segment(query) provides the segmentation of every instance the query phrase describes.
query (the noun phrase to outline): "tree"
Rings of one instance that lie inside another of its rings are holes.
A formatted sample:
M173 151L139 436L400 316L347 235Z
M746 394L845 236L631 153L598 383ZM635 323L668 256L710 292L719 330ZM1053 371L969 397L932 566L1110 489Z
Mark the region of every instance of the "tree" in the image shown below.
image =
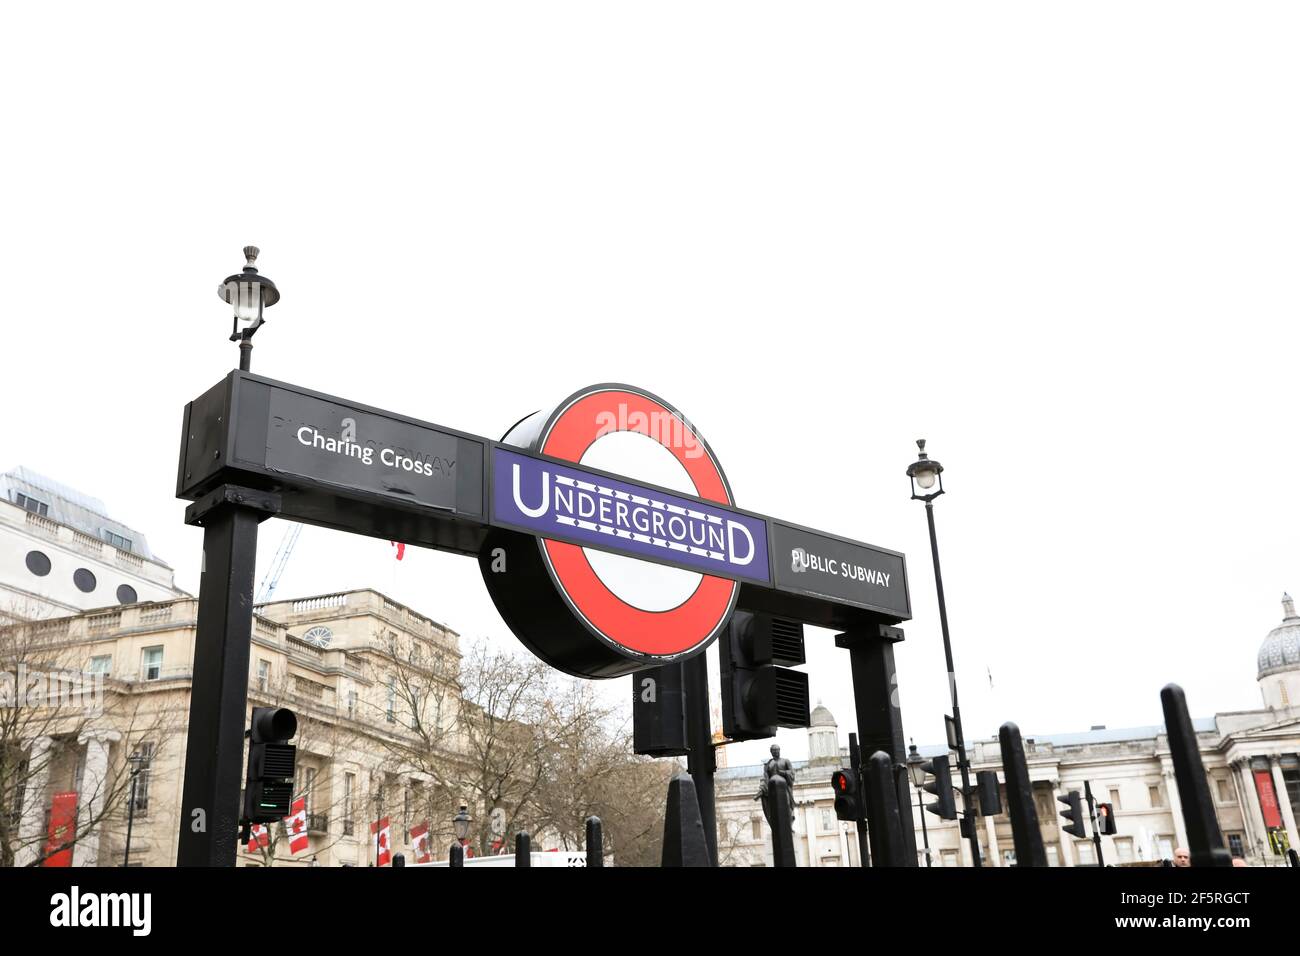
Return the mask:
M171 694L142 692L137 683L86 673L83 641L70 636L69 619L31 620L12 609L4 616L11 622L0 628L0 866L39 866L50 857L75 847L77 842L98 844L99 853L112 852L124 838L130 780L129 754L145 750L155 759L174 743L182 717ZM46 826L35 814L52 776L79 782L76 822L63 839L51 839ZM94 759L85 759L85 751L93 751Z

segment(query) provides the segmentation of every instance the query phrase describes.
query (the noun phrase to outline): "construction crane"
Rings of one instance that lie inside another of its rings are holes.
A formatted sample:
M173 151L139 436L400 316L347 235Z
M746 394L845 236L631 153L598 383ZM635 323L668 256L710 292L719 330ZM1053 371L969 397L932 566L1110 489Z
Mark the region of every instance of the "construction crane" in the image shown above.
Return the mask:
M270 600L279 582L281 576L293 551L303 526L300 522L291 522L286 530L273 559L271 566L261 582L255 600L255 604L263 604Z

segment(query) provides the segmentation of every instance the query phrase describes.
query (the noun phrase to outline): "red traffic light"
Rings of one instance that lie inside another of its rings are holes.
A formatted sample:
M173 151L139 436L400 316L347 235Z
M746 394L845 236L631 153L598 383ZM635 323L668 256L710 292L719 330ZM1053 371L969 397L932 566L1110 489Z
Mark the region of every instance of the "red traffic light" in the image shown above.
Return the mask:
M833 787L842 792L848 792L849 786L847 776L844 772L838 771L833 776Z

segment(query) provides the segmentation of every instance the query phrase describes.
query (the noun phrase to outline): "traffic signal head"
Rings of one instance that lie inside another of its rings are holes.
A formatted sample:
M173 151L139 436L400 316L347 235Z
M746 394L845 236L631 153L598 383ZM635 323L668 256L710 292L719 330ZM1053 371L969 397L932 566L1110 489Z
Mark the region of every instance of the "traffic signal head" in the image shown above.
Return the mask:
M927 804L925 809L946 820L957 820L957 812L952 788L951 771L947 754L932 758L923 765L924 771L933 777L933 780L925 783L923 789L939 798L935 803Z
M807 675L789 668L805 662L802 624L767 614L738 611L733 614L725 636L719 643L723 731L731 741L774 737L777 727L806 727L810 723Z
M853 769L842 769L833 773L831 783L835 799L834 804L837 820L858 821L862 819L863 804L859 778Z
M655 756L673 756L684 755L688 753L682 664L675 663L644 669L633 674L633 749L636 754Z
M1067 809L1061 811L1061 817L1069 823L1063 827L1064 831L1078 838L1086 838L1086 833L1083 821L1080 793L1076 790L1071 790L1067 795L1058 797L1058 801L1066 805Z
M1099 832L1103 835L1115 835L1117 831L1112 804L1108 803L1097 803L1097 816Z
M977 784L979 811L982 816L996 816L1002 812L1001 800L996 770L977 771Z
M252 743L285 743L296 735L297 725L296 715L286 708L254 707L250 729L250 739Z
M296 747L287 742L296 734L297 720L293 712L283 708L254 707L249 733L250 740L244 799L244 819L254 823L272 822L289 816L296 761Z

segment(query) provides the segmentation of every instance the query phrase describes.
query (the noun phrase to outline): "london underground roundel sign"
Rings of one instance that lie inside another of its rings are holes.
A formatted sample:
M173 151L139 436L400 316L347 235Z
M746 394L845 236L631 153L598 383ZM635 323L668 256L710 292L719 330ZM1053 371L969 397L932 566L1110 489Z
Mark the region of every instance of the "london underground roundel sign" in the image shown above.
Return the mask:
M703 651L725 626L737 600L741 581L707 572L725 568L728 574L767 580L767 540L762 524L709 506L733 506L729 484L710 447L677 409L644 390L624 385L598 385L579 391L552 410L527 417L512 428L495 451L493 483L494 518L521 530L496 529L479 556L485 582L500 612L516 634L535 654L562 670L588 677L612 677ZM554 460L582 467L568 470ZM513 454L511 446L533 454Z

